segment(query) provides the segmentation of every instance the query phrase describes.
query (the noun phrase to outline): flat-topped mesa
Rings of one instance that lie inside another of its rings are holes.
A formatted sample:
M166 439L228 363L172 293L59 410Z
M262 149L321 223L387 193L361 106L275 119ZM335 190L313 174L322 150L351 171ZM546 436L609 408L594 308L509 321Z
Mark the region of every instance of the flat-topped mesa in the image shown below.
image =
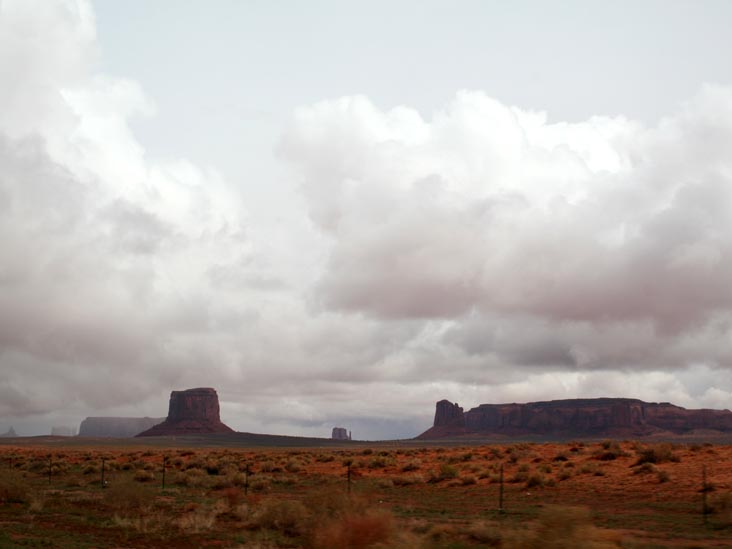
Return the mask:
M163 422L167 418L133 417L88 417L81 422L79 429L79 436L94 437L130 438Z
M165 421L137 435L138 436L161 436L220 433L233 433L234 431L220 421L219 401L216 391L212 388L196 388L182 391L172 391L170 396L168 417Z
M340 427L333 427L332 432L331 439L336 440L351 440L351 434L346 428Z
M464 413L460 407L445 400L437 402L434 426L417 437L425 439L465 435L487 435L510 436L536 435L591 436L642 436L662 432L681 434L698 429L732 432L732 413L728 410L688 410L669 403L648 403L637 399L617 398L595 398L591 399L571 399L520 404L483 404Z

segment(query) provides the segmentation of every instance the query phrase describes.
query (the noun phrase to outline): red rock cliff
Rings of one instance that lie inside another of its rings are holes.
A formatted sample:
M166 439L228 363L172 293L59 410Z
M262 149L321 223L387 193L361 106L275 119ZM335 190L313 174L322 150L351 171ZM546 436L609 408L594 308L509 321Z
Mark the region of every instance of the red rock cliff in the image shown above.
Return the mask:
M483 404L464 413L457 405L444 400L437 403L434 426L417 438L438 438L471 434L518 436L522 435L609 436L641 436L663 431L680 434L696 429L706 429L724 432L732 432L732 413L728 410L689 410L667 403L648 403L635 399L613 398L597 398L593 399L573 399L521 404Z
M172 391L170 396L168 417L165 421L136 436L160 436L215 433L230 433L235 432L220 421L219 403L216 391L211 388L197 388L181 391Z

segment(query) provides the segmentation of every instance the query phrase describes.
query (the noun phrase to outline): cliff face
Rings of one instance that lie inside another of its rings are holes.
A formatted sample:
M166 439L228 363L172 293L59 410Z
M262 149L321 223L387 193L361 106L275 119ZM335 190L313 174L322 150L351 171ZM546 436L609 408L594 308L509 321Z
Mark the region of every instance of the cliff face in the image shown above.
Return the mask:
M436 403L436 408L433 427L418 437L421 438L439 438L464 434L467 432L466 425L466 416L462 408L456 403L452 403L444 399Z
M162 422L167 418L155 418L143 417L139 418L125 417L88 417L81 422L79 430L79 436L127 438L133 437L142 432Z
M544 435L587 436L599 435L641 436L663 431L681 434L696 429L706 429L732 433L732 413L728 410L689 410L667 403L649 403L634 399L612 398L592 399L575 399L519 404L483 404L464 413L457 405L444 400L437 403L434 426L417 438L436 438L474 434L518 436L523 435Z
M171 391L168 416L165 421L137 435L138 436L164 436L194 434L223 433L233 433L234 431L220 421L218 396L215 390L211 388L198 388L181 391Z

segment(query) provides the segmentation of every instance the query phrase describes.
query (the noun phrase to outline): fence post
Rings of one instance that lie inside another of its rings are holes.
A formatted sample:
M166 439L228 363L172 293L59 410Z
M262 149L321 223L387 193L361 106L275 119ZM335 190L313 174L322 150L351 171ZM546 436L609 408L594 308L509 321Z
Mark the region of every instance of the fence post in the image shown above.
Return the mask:
M245 490L245 496L248 495L249 482L250 468L250 464L247 462L245 466L245 482L244 486Z
M53 458L49 457L48 468L48 481L49 485L51 484L52 466L52 459Z
M505 512L503 504L504 498L504 466L502 462L500 466L499 479L499 502L498 509L499 513L503 514Z
M707 479L706 465L703 465L703 469L702 497L702 510L704 526L705 524L706 526L709 512L707 501L707 493L710 487L708 486Z
M105 458L103 457L101 461L101 488L104 489L105 487Z
M164 490L165 488L165 482L166 464L167 456L163 454L162 473L162 488L160 489Z
M351 490L351 466L353 462L353 460L351 459L347 459L343 461L343 465L347 468L346 474L347 480L347 491L350 496Z

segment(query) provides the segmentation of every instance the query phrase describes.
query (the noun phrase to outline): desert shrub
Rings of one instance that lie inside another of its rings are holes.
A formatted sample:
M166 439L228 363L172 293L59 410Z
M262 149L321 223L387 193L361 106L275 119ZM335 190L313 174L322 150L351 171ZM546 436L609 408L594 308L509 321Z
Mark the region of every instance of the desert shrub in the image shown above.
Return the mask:
M200 506L187 513L183 514L177 521L179 529L188 533L200 533L211 529L215 524L217 515L216 510L205 506Z
M572 475L571 471L570 471L566 469L562 469L557 475L557 480L562 481L569 479Z
M253 528L265 529L277 531L287 536L294 537L298 537L306 534L309 524L311 514L302 502L290 500L271 500L265 502L255 513L249 525Z
M424 477L418 474L412 474L408 475L400 475L392 477L392 481L395 486L405 486L424 483L425 481Z
M131 530L141 534L150 534L158 532L164 528L168 521L167 517L164 517L162 513L149 513L133 516L122 516L115 514L112 518L112 524L117 527L126 530Z
M174 483L182 486L195 487L202 486L205 482L205 473L199 469L190 469L176 475L174 478Z
M84 475L95 474L100 473L100 467L97 466L93 464L88 464L83 467L82 472ZM105 463L105 467L106 469L106 465Z
M367 448L363 450L362 450L361 454L364 455L364 456L373 454L373 450L371 448Z
M656 473L657 478L659 483L664 483L670 481L670 476L668 472L663 470L659 469Z
M135 512L140 512L149 507L154 499L154 494L148 489L128 480L110 483L108 487L104 492L104 503L116 511L124 513Z
M544 476L537 472L533 472L535 473L530 474L526 480L525 488L540 487L544 487L546 480Z
M641 447L636 450L638 457L635 465L641 465L645 463L658 464L666 462L677 462L681 460L677 455L673 453L673 447L669 444L657 444L657 445L645 447Z
M418 470L421 468L422 464L421 460L417 459L412 459L403 465L401 469L402 472L409 472Z
M34 460L29 463L27 469L28 471L36 473L43 473L48 471L48 467L49 465L48 460Z
M324 463L331 462L335 460L335 457L331 454L319 454L315 459L316 462L320 462Z
M220 466L218 463L214 462L208 462L205 466L205 470L208 475L213 475L211 476L218 475L220 472Z
M569 459L565 452L559 452L555 457L554 455L553 461L561 462L565 462Z
M133 477L135 481L142 482L148 482L153 481L155 477L152 471L149 471L144 469L140 469L135 472Z
M217 476L211 486L214 490L220 490L230 488L234 486L234 479L233 475L229 476Z
M657 469L653 463L646 462L636 467L633 472L635 474L646 474L657 473Z
M300 461L293 459L289 459L291 460L288 460L285 466L285 470L288 472L292 473L296 473L302 470L302 467Z
M464 531L465 535L473 541L479 542L482 546L500 546L502 538L500 529L496 526L483 521L479 521L471 524L466 527Z
M551 474L552 472L552 467L548 464L542 464L536 469L540 472L546 474Z
M619 457L624 457L628 455L625 451L623 451L620 445L617 441L604 441L601 445L601 449L596 452L593 457L596 459L603 461L609 461L617 459Z
M603 474L595 463L584 463L578 468L577 473L580 474L589 474L600 476L604 475ZM597 475L598 471L601 474Z
M388 467L390 459L382 456L378 456L373 458L369 462L368 467L372 469L383 468Z
M275 468L275 464L270 460L267 460L262 463L260 467L260 471L267 473L273 472Z
M508 478L507 482L512 483L520 483L525 482L527 481L529 476L527 472L523 471L517 471L514 475L509 478Z
M29 500L30 496L30 491L28 486L17 476L15 474L2 472L4 473L0 473L0 502L5 503L23 503Z
M351 548L356 549L369 547L379 544L388 544L395 532L395 526L393 517L385 511L368 511L362 514L349 513L326 522L316 528L313 534L313 546L317 548Z
M508 540L501 546L531 549L563 549L571 547L603 548L610 547L620 547L618 540L610 539L607 533L594 527L591 521L589 509L581 507L547 506L540 512L535 529L523 529L516 532L513 539Z
M454 467L448 464L442 464L439 469L438 476L440 480L447 480L456 478L458 475L458 470Z
M268 477L263 476L259 476L252 479L254 480L250 479L250 489L254 492L261 493L266 492L270 489L271 479Z
M518 471L524 473L529 471L529 465L527 464L523 464L519 466Z
M458 478L464 486L471 485L473 485L477 483L477 479L474 475L466 474L467 475L462 475Z

